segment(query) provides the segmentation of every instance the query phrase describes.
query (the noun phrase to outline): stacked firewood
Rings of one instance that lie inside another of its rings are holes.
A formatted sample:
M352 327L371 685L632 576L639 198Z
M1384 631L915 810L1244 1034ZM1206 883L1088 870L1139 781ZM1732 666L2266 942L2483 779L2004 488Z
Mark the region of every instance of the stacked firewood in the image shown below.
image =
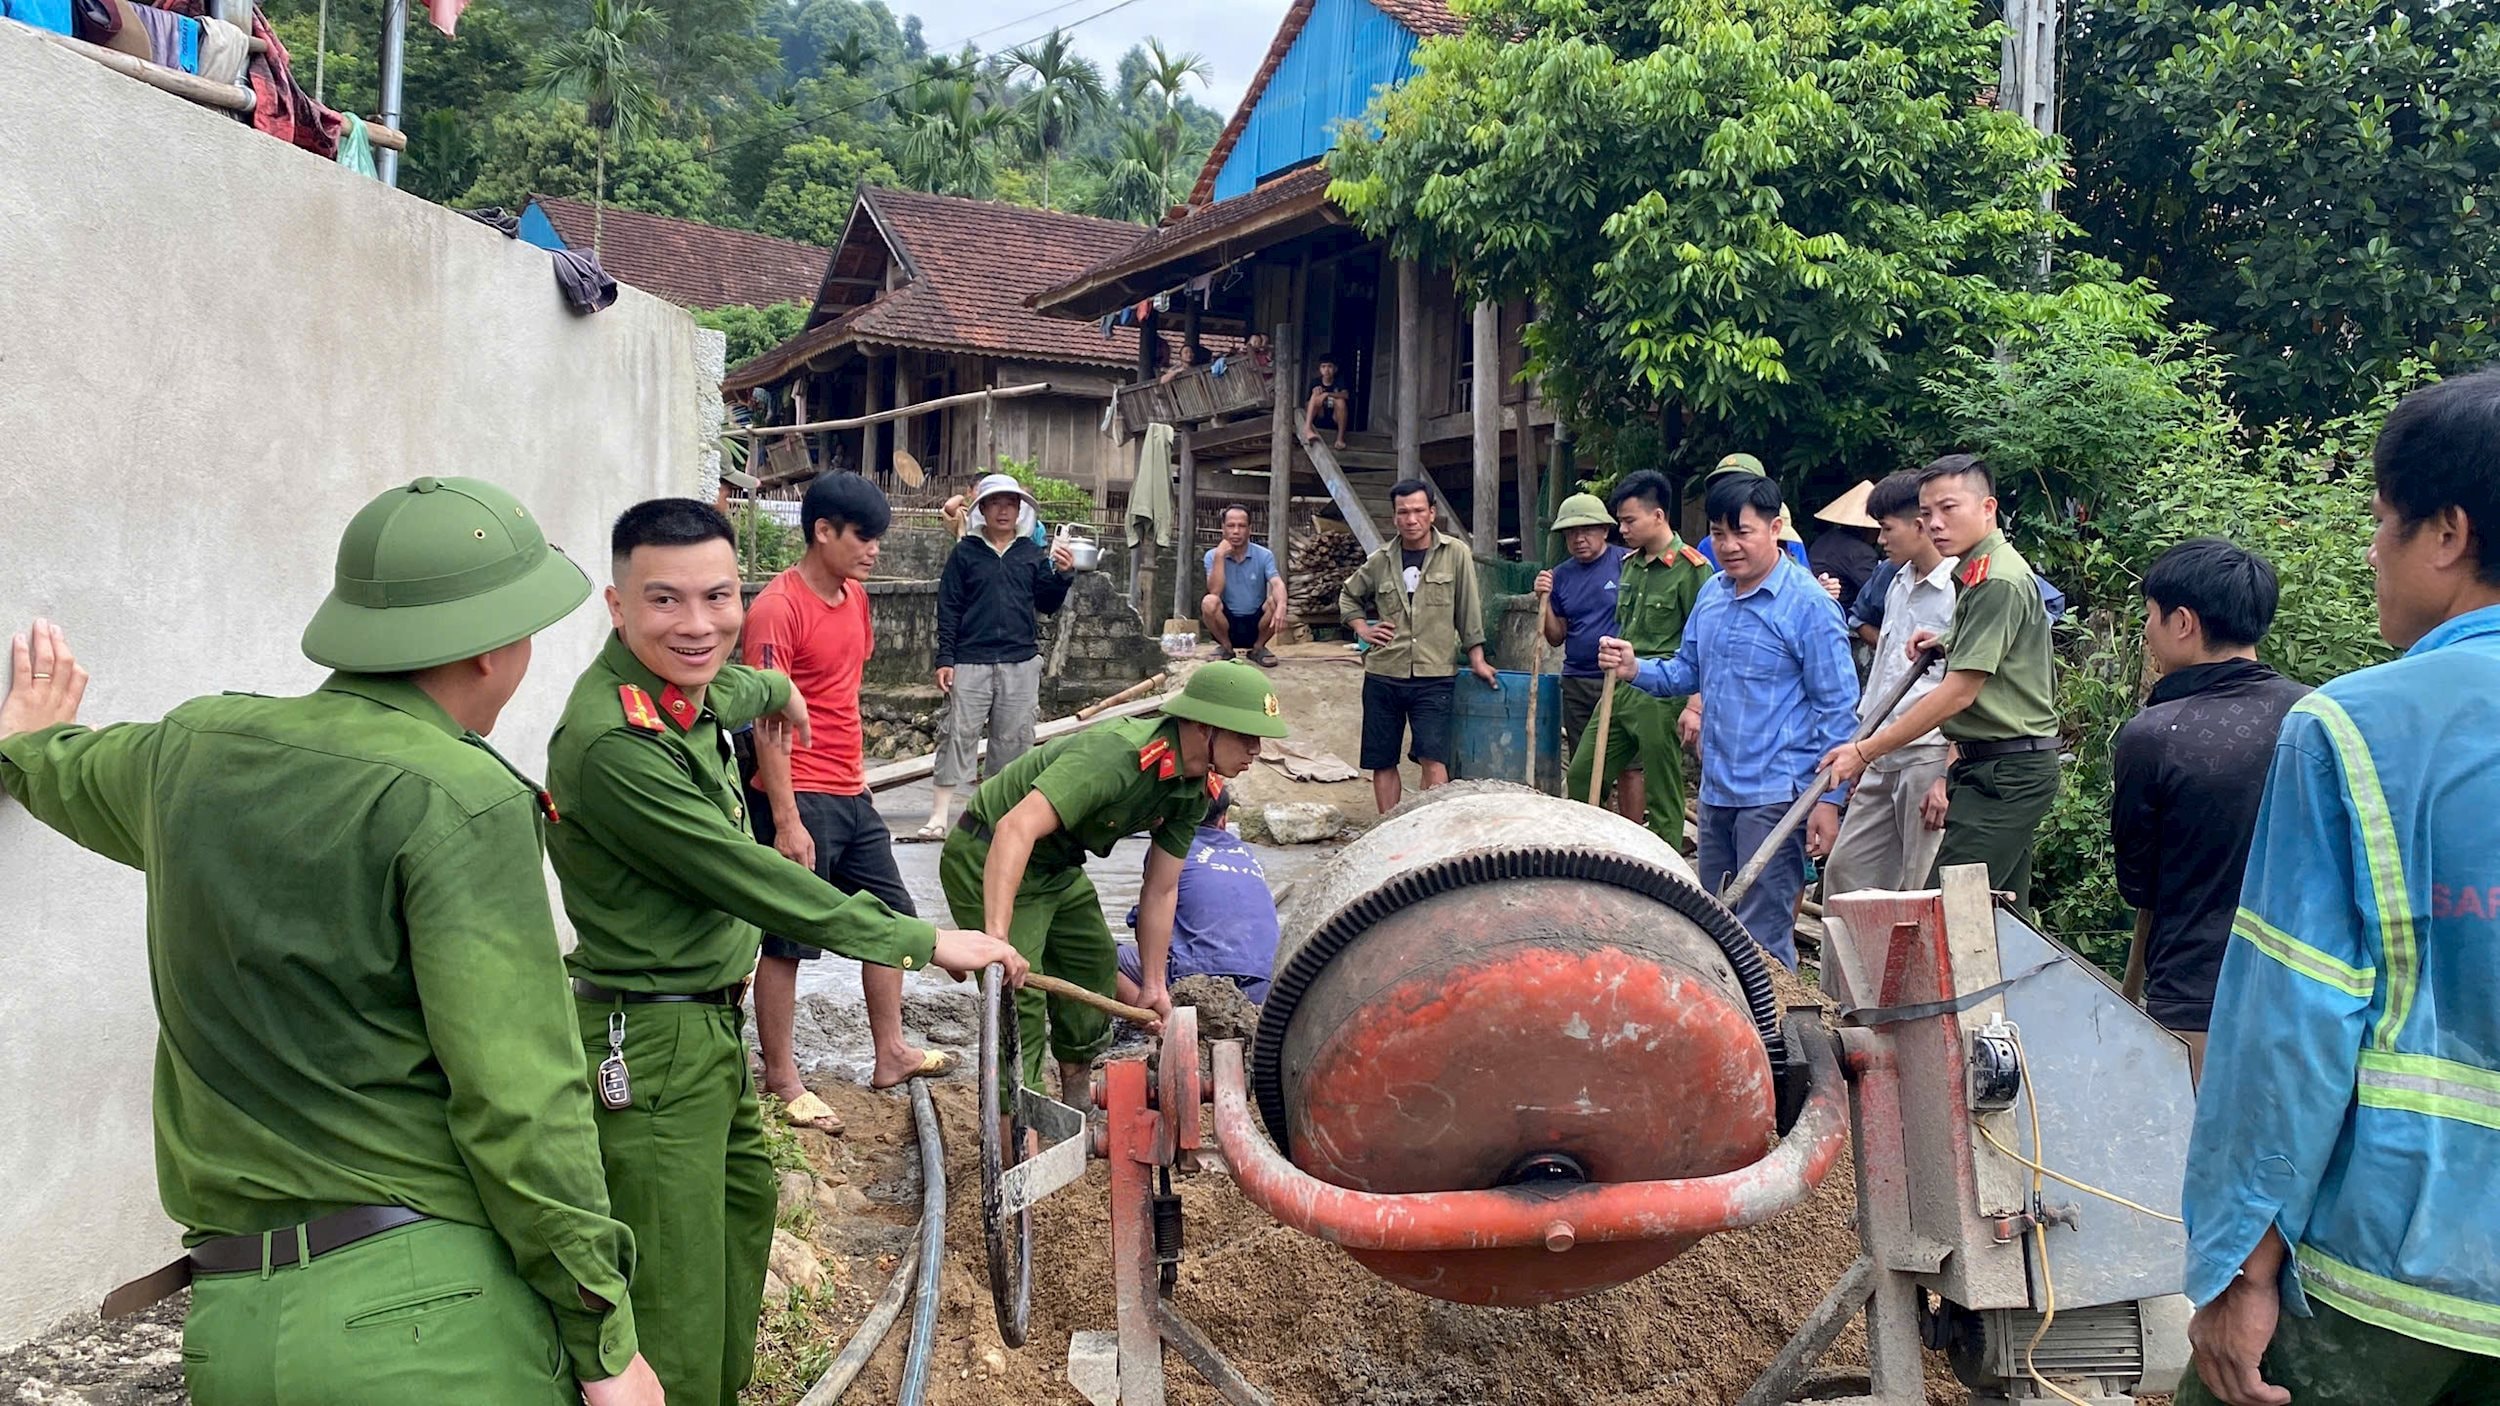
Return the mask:
M1340 624L1337 603L1342 583L1361 565L1366 556L1356 538L1341 526L1312 519L1291 533L1288 600L1296 619L1306 626L1332 626Z

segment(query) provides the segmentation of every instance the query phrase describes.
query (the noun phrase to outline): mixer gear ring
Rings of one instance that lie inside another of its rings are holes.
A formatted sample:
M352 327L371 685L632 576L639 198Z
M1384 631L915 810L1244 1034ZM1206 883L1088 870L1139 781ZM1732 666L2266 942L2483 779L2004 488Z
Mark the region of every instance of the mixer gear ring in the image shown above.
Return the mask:
M1019 1349L1027 1341L1031 1300L1032 1230L1029 1207L1009 1218L1002 1214L1002 1177L1021 1161L1029 1127L1022 1115L1021 1047L1013 995L1005 990L1003 966L993 965L982 971L978 1124L981 1142L982 1210L987 1263L996 1319L1004 1346ZM1003 1140L1000 1124L1002 1111L1012 1124Z
M1291 1146L1281 1074L1286 1030L1310 984L1334 957L1377 922L1408 905L1455 889L1527 879L1571 879L1605 884L1657 900L1698 926L1729 960L1775 1074L1788 1083L1789 1062L1776 999L1762 950L1729 911L1690 879L1623 854L1576 847L1539 849L1511 848L1463 855L1407 870L1369 890L1324 919L1277 969L1255 1033L1249 1079L1264 1122L1280 1150Z

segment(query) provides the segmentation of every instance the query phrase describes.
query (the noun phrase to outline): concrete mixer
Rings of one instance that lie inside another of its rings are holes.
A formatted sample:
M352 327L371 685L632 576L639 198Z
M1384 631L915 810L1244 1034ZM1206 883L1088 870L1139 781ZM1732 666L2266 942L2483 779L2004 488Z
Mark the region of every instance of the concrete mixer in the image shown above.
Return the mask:
M1980 1402L2059 1399L2108 1406L2175 1385L2186 1359L2177 1202L2192 1104L2183 1045L2144 1018L2105 980L1994 903L1980 868L1949 871L1943 892L1843 894L1827 902L1823 977L1840 1010L1780 1010L1765 957L1673 851L1633 821L1501 783L1462 783L1413 800L1304 882L1287 907L1276 976L1250 1051L1224 1041L1201 1070L1194 1010L1178 1009L1154 1055L1104 1065L1090 1094L1100 1121L1025 1090L1008 1102L995 1071L1013 1068L1013 1012L992 978L984 988L984 1099L1018 1126L981 1119L993 1294L1007 1343L1022 1345L1030 1285L1030 1207L1081 1176L1088 1155L1109 1161L1120 1403L1161 1406L1167 1344L1232 1403L1268 1402L1168 1301L1184 1241L1172 1171L1217 1170L1279 1224L1332 1243L1394 1285L1460 1303L1513 1306L1569 1300L1638 1278L1706 1236L1762 1223L1806 1199L1845 1150L1854 1150L1862 1253L1747 1395L1742 1406L1791 1402L1824 1349L1863 1310L1870 1354L1863 1406L1924 1403L1922 1345L1945 1350ZM1027 1126L1048 1146L1019 1163Z

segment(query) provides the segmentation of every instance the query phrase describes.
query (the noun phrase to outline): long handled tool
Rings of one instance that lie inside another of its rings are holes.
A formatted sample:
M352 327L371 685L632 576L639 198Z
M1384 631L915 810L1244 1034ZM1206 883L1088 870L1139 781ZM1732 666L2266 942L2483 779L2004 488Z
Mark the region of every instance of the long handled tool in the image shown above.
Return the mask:
M1025 984L1050 995L1076 1001L1141 1025L1156 1022L1162 1019L1154 1011L1121 1002L1060 978L1037 971L1028 971Z
M1719 894L1721 904L1732 909L1758 879L1774 855L1831 788L1830 769L1820 769L1806 790L1796 800L1768 836ZM1912 667L1868 715L1853 735L1852 741L1862 741L1886 721L1917 680L1922 677L1941 655L1941 651L1932 645L1917 655Z
M1605 672L1600 702L1591 724L1596 730L1591 781L1588 805L1601 806L1605 785L1605 762L1617 677L1611 669Z
M1523 782L1533 788L1538 787L1537 757L1538 743L1537 719L1544 647L1541 618L1543 608L1540 604L1540 621L1536 636L1532 639L1530 655L1531 665L1526 718L1526 743Z

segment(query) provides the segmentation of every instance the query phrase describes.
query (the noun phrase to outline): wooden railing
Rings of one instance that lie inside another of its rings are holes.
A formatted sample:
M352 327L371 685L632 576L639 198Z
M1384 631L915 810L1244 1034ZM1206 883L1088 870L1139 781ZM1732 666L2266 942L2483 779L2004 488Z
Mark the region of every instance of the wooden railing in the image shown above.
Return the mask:
M1148 426L1158 423L1185 426L1200 424L1222 415L1243 415L1271 408L1273 391L1272 372L1242 355L1227 359L1221 375L1213 367L1193 368L1167 382L1155 381L1122 387L1116 394L1123 430L1128 435L1142 434Z

